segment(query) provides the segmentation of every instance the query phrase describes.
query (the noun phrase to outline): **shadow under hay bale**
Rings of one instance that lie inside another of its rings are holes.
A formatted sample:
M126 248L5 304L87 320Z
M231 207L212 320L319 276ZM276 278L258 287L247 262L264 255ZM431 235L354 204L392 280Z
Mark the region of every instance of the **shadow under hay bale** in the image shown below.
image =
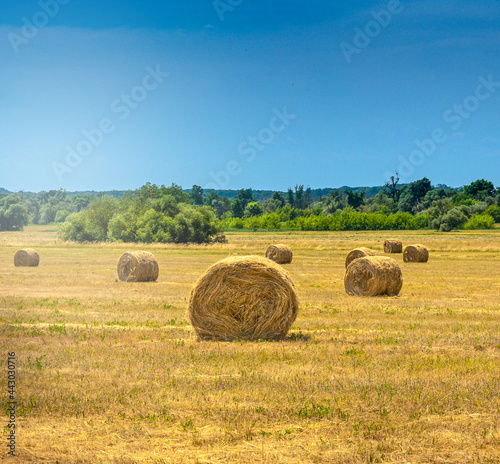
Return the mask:
M36 250L27 248L17 251L14 257L14 265L17 267L36 267L39 265L40 259L39 255Z
M400 267L394 259L383 256L370 256L357 259L351 262L346 271L344 278L345 291L350 295L367 296L374 296L386 294L390 296L398 295L403 285L403 280Z
M402 253L403 249L402 241L400 240L393 239L389 239L384 241L384 253Z
M267 248L265 255L265 257L279 264L284 264L291 263L293 255L291 248L286 245L280 244L272 245Z
M159 266L157 261L153 254L145 251L136 251L132 252L125 252L120 258L117 265L118 276L121 281L132 282L149 282L157 280L159 273Z
M377 256L378 254L377 252L371 249L365 247L362 247L351 250L348 254L345 261L345 267L347 268L348 266L353 260L367 256Z
M427 262L429 257L429 253L426 247L422 245L417 244L415 245L409 245L405 247L403 254L403 260L405 263L410 262Z
M284 339L298 314L299 305L294 286L288 274L282 267L266 258L255 256L245 256L243 257L229 257L214 264L199 278L191 293L188 309L188 317L200 340L269 340Z

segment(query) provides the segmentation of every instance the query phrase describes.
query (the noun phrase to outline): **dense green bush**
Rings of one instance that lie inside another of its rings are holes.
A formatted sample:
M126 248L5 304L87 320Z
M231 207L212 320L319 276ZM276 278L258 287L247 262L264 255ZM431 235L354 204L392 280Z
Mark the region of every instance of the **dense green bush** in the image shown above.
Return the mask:
M437 230L444 232L448 232L452 230L457 228L461 228L468 218L467 214L463 211L468 207L463 206L461 207L455 207L448 211L447 213L436 218L431 221L431 227Z
M169 243L206 243L225 240L220 223L211 207L188 204L189 196L183 194L179 187L174 185L169 188L163 186L159 188L153 185L148 184L135 192L132 197L125 197L119 200L105 196L91 201L87 207L80 212L69 215L66 222L58 227L60 236L63 240L86 241L113 241L150 243L154 242Z
M488 214L482 214L474 214L463 226L464 229L490 229L494 227L495 220Z
M18 231L23 229L23 227L29 223L29 219L26 207L21 203L21 199L16 195L11 195L0 198L0 231Z
M500 207L497 205L491 205L486 209L485 214L487 214L491 216L494 219L495 223L499 223L500 221Z
M236 218L229 218L224 221L224 227L231 228L248 229L252 230L261 229L274 229L287 228L309 231L329 230L333 231L350 230L408 230L421 229L427 227L428 221L427 216L423 214L413 216L409 213L397 213L386 215L380 212L370 213L361 213L351 208L347 208L342 211L327 216L322 214L309 214L305 212L297 212L296 218L285 220L288 215L283 216L280 212L264 214L260 216L240 219Z

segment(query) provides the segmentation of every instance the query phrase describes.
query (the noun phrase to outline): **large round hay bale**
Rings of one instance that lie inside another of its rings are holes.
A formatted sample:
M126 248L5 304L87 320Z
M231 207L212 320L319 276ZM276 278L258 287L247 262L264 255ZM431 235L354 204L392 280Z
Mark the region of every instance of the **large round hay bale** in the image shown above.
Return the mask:
M14 264L16 267L23 266L36 267L39 265L40 259L39 255L36 250L28 248L17 251L14 257Z
M157 261L152 253L143 251L125 252L120 258L117 265L118 276L121 281L132 282L143 282L156 281L159 274L159 266Z
M285 337L298 314L299 305L294 286L288 274L282 267L266 258L255 256L229 257L214 264L200 277L191 293L188 309L188 316L200 340L240 340L281 339Z
M267 248L265 255L265 257L272 260L279 264L284 264L291 263L293 255L291 248L286 245L280 244L272 245Z
M389 239L384 241L384 253L402 253L403 249L402 241L401 240L393 239Z
M416 245L409 245L405 247L403 254L403 262L427 262L429 257L429 253L426 247L417 243Z
M379 254L375 251L371 249L364 247L360 247L350 251L347 256L345 262L345 267L347 268L350 263L355 259L356 259L367 256L375 256Z
M400 267L394 259L383 256L369 256L354 260L347 268L344 279L345 290L349 295L372 296L385 294L392 295L398 295L402 287L403 281Z

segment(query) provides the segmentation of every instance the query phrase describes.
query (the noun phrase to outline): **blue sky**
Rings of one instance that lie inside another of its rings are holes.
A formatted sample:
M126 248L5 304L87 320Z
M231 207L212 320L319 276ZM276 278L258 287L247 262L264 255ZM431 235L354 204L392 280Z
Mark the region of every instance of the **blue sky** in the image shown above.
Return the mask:
M427 176L434 184L463 185L482 177L500 186L500 5L498 1L360 1L346 2L281 0L272 2L256 0L128 1L26 0L22 2L2 2L0 9L0 187L16 191L130 189L148 182L168 185L174 182L188 189L194 184L207 188L246 188L283 190L299 183L313 188L381 185L396 169L405 183Z

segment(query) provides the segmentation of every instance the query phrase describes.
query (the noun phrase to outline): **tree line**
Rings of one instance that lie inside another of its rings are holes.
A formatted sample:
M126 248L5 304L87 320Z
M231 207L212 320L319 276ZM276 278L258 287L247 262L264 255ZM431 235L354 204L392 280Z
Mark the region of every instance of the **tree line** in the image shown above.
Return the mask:
M430 180L425 178L400 186L397 173L373 194L374 188L332 189L323 197L301 184L282 192L278 191L255 194L251 187L233 192L231 198L214 191L205 191L195 184L188 192L175 184L168 187L148 183L136 190L125 192L119 196L107 195L103 193L70 195L63 189L34 194L22 192L11 194L0 191L0 230L18 231L28 224L59 224L58 231L62 240L97 241L200 243L224 241L224 230L238 229L261 230L293 229L298 230L386 230L430 228L444 232L463 228L468 229L492 228L496 222L500 222L500 190L489 181L480 179L458 189L440 185L432 186Z

